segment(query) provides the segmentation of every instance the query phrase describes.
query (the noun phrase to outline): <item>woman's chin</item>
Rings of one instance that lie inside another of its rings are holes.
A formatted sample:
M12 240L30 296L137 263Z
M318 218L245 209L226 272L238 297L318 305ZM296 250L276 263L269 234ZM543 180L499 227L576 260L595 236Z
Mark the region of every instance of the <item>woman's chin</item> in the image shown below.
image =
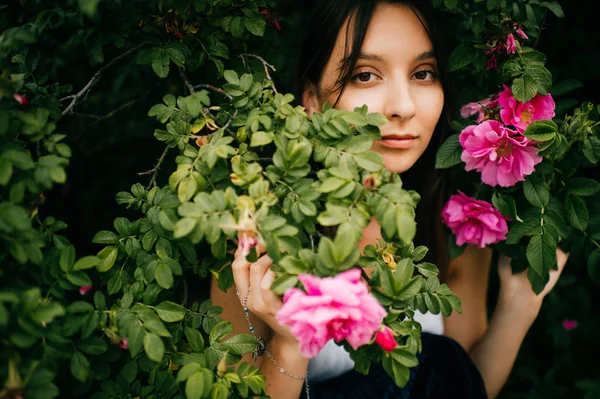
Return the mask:
M388 171L393 172L400 174L405 172L416 163L411 160L413 159L407 159L408 157L402 159L398 159L398 157L388 157L384 156L384 166Z

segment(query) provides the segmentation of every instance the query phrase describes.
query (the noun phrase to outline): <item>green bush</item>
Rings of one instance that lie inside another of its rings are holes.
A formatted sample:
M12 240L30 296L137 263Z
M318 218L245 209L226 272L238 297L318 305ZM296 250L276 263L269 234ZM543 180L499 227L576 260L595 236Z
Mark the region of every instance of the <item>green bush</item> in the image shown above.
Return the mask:
M297 283L293 276L306 269L328 276L353 264L358 254L345 254L332 239L310 248L315 224L349 224L338 233L353 238L369 212L378 215L368 198L385 198L385 185L373 192L360 192L365 175L382 172L380 160L365 151L365 142L351 142L357 125L376 135L377 116L366 115L366 109L351 114L324 110L322 127L307 120L301 109L290 106L290 95L275 94L273 78L282 92L289 91L296 32L301 29L303 9L284 1L188 0L137 1L81 0L52 5L40 0L28 0L0 6L0 248L0 374L2 398L104 397L247 397L264 393L264 380L252 365L229 366L256 346L251 335L228 336L233 326L219 318L220 310L207 301L209 276L218 276L222 289L232 284L228 262L242 208L260 210L258 223L274 258L280 245L290 254L281 262L280 291ZM541 347L527 343L506 393L511 397L554 397L573 385L592 396L600 390L593 371L585 367L586 348L598 348L593 332L599 321L591 316L595 294L575 289L579 285L591 288L590 277L600 282L598 249L592 252L599 222L595 196L576 202L588 209L589 223L569 241L577 264L557 289L567 300L552 295L531 335L542 336L547 328L554 340ZM521 23L532 38L537 38L548 11L562 17L559 4L539 1L460 1L432 1L447 17L448 30L461 32L450 62L465 101L479 100L494 91L501 78L485 71L485 54L480 47L506 20ZM429 283L394 304L408 281L387 285L389 268L379 261L381 274L372 282L389 288L388 305L404 308L410 303L446 313L457 307L452 295L438 285L433 267L415 265ZM411 221L415 197L403 190L404 198L393 200L395 221L386 230L390 239ZM595 113L583 113L569 121L596 138ZM533 71L535 85L523 74L523 97L539 91L547 72ZM575 346L559 322L567 316L582 320L575 333L582 343ZM336 205L364 204L365 208L346 221L335 210ZM314 153L320 173L307 179L306 160ZM396 255L419 262L421 254L409 245ZM334 163L349 162L351 174L337 177ZM561 360L549 367L537 354L552 352ZM577 148L594 158L598 152L594 141ZM84 195L72 196L74 183L91 187ZM355 154L350 160L325 149L329 146ZM566 79L553 87L576 88L578 84ZM278 32L275 11L281 12L284 29ZM117 202L126 208L111 209L111 198L117 193ZM284 210L270 213L267 209L280 201ZM305 145L306 136L320 141L318 146ZM281 154L280 160L264 160L264 154ZM56 218L59 213L69 219L69 226ZM278 67L275 71L256 53ZM95 159L96 165L86 166L86 159ZM401 383L402 370L394 374ZM400 238L409 243L412 234Z

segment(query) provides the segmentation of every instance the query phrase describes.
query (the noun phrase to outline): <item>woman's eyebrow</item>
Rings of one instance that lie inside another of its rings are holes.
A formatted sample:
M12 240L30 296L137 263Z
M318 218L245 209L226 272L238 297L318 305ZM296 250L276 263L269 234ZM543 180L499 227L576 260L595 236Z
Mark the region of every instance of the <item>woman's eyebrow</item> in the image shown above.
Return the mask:
M360 53L358 57L358 59L374 61L385 62L386 61L385 57L375 54L364 53Z
M428 50L416 56L415 55L414 61L421 61L429 59L434 59L436 58L435 53L433 50Z

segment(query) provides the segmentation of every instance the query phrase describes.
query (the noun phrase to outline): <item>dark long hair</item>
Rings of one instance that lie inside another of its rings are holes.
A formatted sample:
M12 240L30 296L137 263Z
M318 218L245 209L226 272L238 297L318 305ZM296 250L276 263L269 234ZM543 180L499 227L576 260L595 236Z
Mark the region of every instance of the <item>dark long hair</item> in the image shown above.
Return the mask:
M346 44L346 54L335 86L327 89L333 92L339 92L338 101L351 77L362 47L369 23L378 3L402 4L411 8L429 35L438 64L439 74L445 97L444 107L430 143L425 152L411 168L401 175L405 188L417 191L422 196L416 210L417 233L414 241L416 245L425 245L430 249L426 260L436 263L440 271L440 280L447 281L448 262L447 238L442 225L440 215L446 195L446 187L444 173L435 169L435 154L450 130L450 110L454 109L454 94L445 61L447 56L443 51L442 38L437 34L435 21L430 17L430 1L324 0L316 0L307 24L307 28L298 53L296 98L301 99L304 91L308 84L314 84L319 92L318 83L332 52L339 33L347 21L354 29L347 29Z

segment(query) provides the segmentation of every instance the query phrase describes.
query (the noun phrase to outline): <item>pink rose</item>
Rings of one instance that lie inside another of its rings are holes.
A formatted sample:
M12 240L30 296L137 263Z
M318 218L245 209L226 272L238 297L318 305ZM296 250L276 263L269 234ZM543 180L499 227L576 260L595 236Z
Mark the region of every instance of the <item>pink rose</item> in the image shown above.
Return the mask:
M520 27L519 29L517 29L515 33L521 38L524 39L529 39L527 35L525 33Z
M534 146L535 142L493 120L487 120L478 125L472 125L465 128L458 137L463 149L461 160L466 163L465 170L475 170L481 172L481 178L484 183L493 186L499 185L503 187L510 187L521 181L535 170L534 166L542 161L542 157L537 154L538 149Z
M504 124L514 126L521 134L525 131L528 125L537 120L551 120L555 115L555 104L551 94L543 95L536 94L533 99L525 103L520 102L515 99L510 88L504 84L504 91L499 94L498 101L501 107L500 115Z
M469 197L459 191L459 194L452 196L446 204L442 212L442 218L444 222L452 231L456 236L456 244L460 246L466 243L475 244L482 248L489 244L493 244L506 239L506 235L508 231L507 222L509 219L504 216L488 202Z
M79 288L79 291L80 295L84 295L88 292L94 288L91 286L83 286Z
M567 331L569 331L577 327L578 326L578 322L576 320L572 320L566 319L563 322L563 328Z
M120 342L120 344L119 345L121 349L127 350L128 348L128 340L125 336Z
M302 273L299 277L305 288L306 292L294 287L285 293L283 305L276 315L278 322L282 325L290 326L293 334L299 341L302 354L307 358L314 357L325 345L331 339L338 341L345 340L355 349L370 342L374 334L380 327L386 312L376 299L369 293L367 285L361 280L361 272L357 269L351 269L334 277L320 278Z
M476 121L478 123L482 122L486 114L486 109L491 109L495 108L498 104L498 99L487 98L479 102L472 102L465 105L460 109L460 113L463 118L467 118L475 114L479 114Z
M512 33L508 35L505 46L506 46L507 55L508 54L514 54L516 51L516 44L515 39Z
M396 347L397 343L390 328L384 325L376 334L375 341L383 349L388 352L392 352Z

